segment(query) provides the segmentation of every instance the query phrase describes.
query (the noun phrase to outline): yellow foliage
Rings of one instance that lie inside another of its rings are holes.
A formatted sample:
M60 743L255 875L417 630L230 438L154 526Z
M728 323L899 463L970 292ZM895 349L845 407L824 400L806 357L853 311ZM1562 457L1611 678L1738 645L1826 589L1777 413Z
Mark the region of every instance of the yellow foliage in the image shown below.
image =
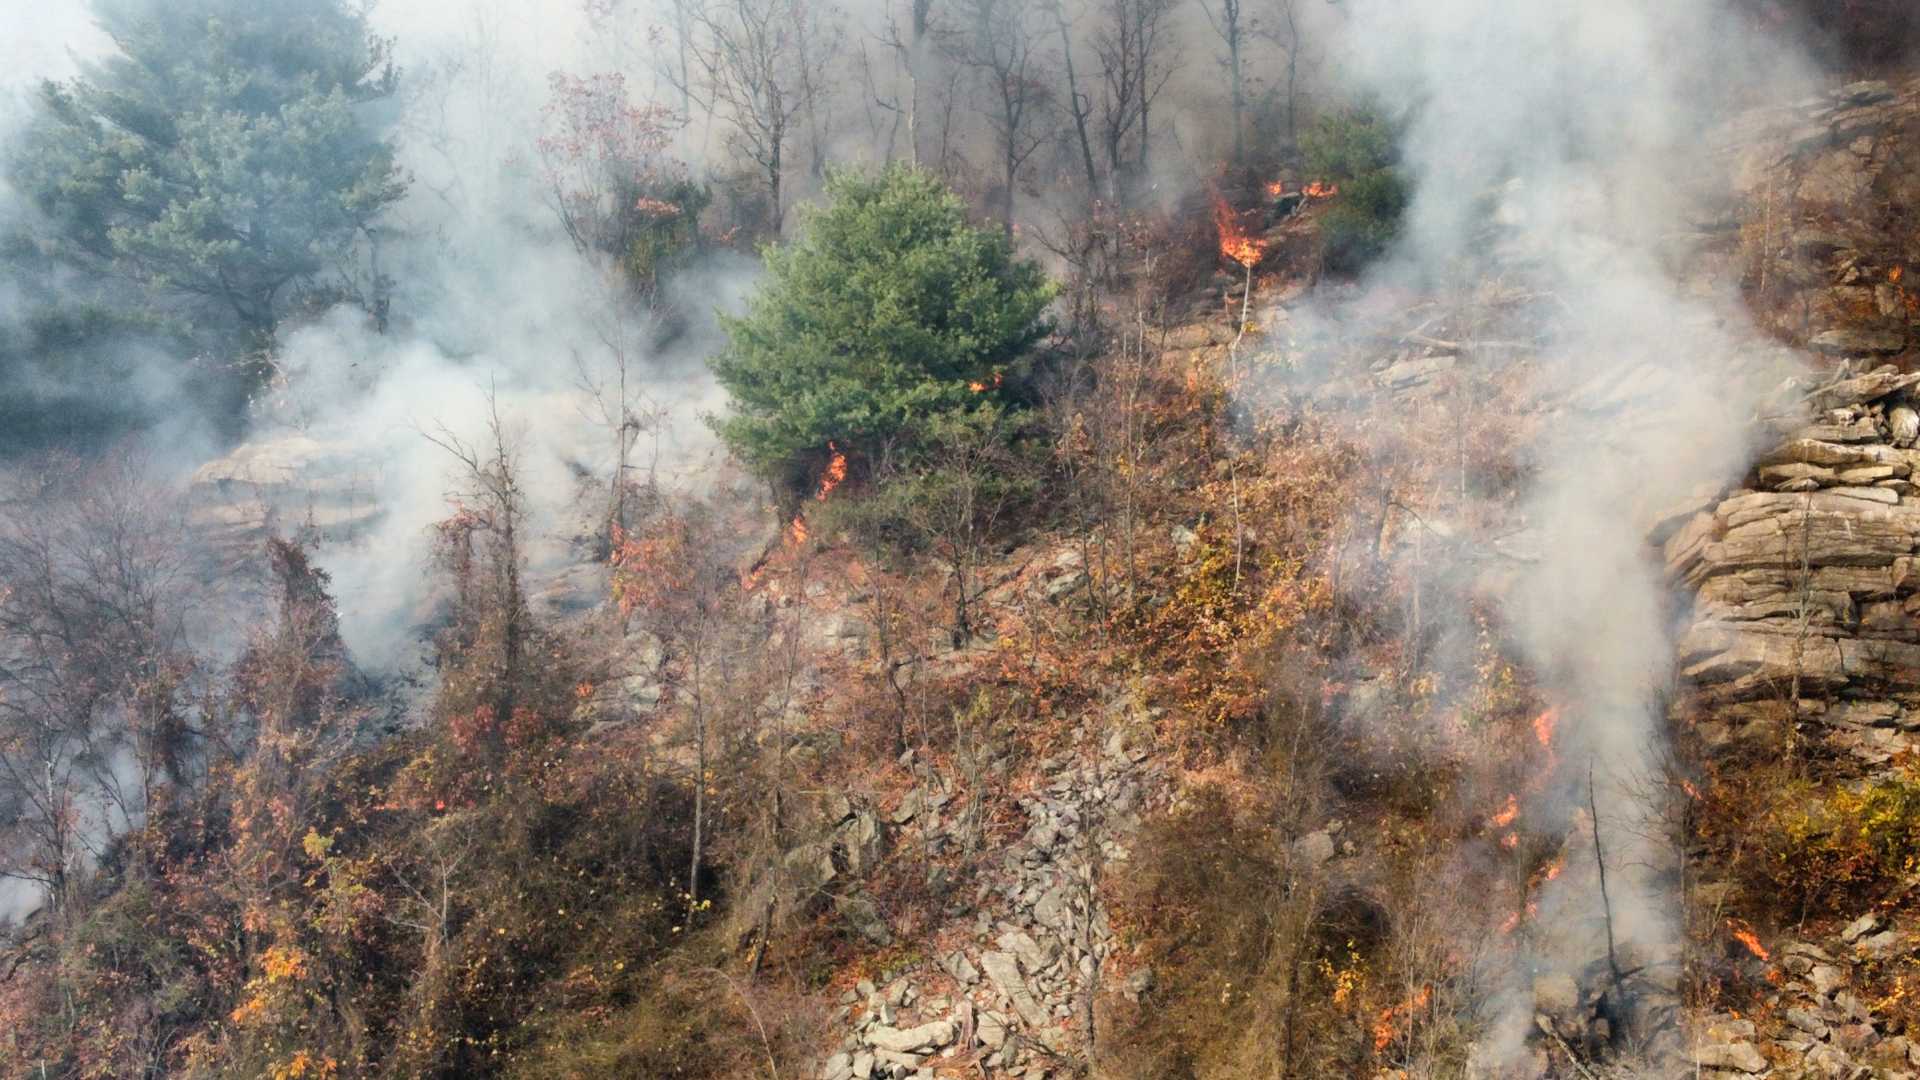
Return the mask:
M338 1062L332 1057L317 1058L305 1051L299 1051L286 1064L273 1067L272 1080L328 1080L338 1075Z
M1904 775L1820 791L1807 784L1794 785L1772 800L1773 806L1761 823L1758 868L1762 877L1782 894L1805 904L1841 894L1855 896L1897 882L1920 868L1920 781Z

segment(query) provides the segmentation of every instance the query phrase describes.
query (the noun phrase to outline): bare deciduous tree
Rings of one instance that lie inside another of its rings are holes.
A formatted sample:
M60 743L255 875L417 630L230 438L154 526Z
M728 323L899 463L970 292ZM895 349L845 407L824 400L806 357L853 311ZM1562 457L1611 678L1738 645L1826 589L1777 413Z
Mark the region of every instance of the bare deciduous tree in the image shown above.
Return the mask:
M766 654L766 638L742 612L744 595L737 578L728 539L704 507L691 502L679 507L662 507L652 519L629 534L614 556L614 597L621 611L660 644L658 673L668 704L684 715L692 735L694 757L692 830L688 888L689 918L701 912L700 886L709 844L710 790L717 781L716 763L730 758L734 736L754 730L753 718L767 695L768 670L754 668L751 661Z
M1020 173L1030 156L1049 138L1042 121L1050 102L1048 82L1035 47L1037 29L1034 25L1035 0L962 0L958 10L964 24L957 59L980 76L985 98L977 107L993 132L1001 168L1000 182L1005 193L999 204L1004 227L1010 237L1013 231L1015 196Z
M797 122L810 125L816 161L823 145L817 114L831 88L828 65L841 44L841 27L832 10L809 0L720 0L692 9L683 41L693 61L684 93L729 124L729 145L753 164L767 185L770 230L777 235L782 230L790 159Z
M485 640L498 649L490 680L493 716L503 725L516 715L519 688L528 681L529 665L526 647L534 628L521 578L523 555L520 534L526 500L518 482L516 440L499 410L497 394L488 391L485 441L469 443L445 427L425 436L455 459L458 466L458 495L463 510L441 528L448 541L458 595L455 634L463 639L447 643L456 651L466 652Z
M932 18L934 0L906 0L908 19L904 35L894 13L890 11L887 18L887 33L881 40L895 53L901 70L907 82L907 101L903 108L896 100L891 104L897 115L904 112L908 134L910 163L919 165L919 129L920 81L927 59L928 47L934 28Z
M1150 161L1152 106L1172 75L1171 58L1166 55L1171 35L1167 18L1172 9L1172 0L1103 0L1097 11L1101 21L1094 37L1094 49L1103 69L1102 133L1107 157L1109 198L1117 202L1121 193L1121 175L1130 167L1136 176L1145 177ZM1129 148L1134 154L1130 163L1124 159Z
M178 517L137 463L117 452L91 466L67 460L41 462L5 501L0 520L0 874L41 887L56 910L70 909L81 874L115 835L146 820L167 789L187 784L191 743L181 695L192 661L185 642L186 548Z
M1296 4L1299 0L1272 0L1274 19L1256 25L1258 33L1273 42L1285 56L1284 82L1276 90L1283 95L1286 143L1290 147L1297 146L1298 130L1298 112L1302 66L1302 40ZM1236 139L1239 139L1239 126L1236 121Z
M1055 0L1052 10L1061 43L1063 71L1067 89L1067 107L1073 122L1090 205L1099 190L1099 186L1088 123L1093 114L1094 108L1091 97L1081 89L1073 57L1073 40L1064 5L1060 0Z
M974 422L949 424L935 435L937 442L927 474L920 478L905 512L910 526L926 540L935 557L944 564L952 600L952 639L955 649L963 646L979 629L977 603L986 590L980 574L1000 522L1025 489L1025 466L1008 448L1002 419L985 416Z
M1226 55L1222 62L1228 74L1232 131L1232 160L1236 165L1244 161L1244 115L1246 103L1243 67L1243 54L1248 26L1243 18L1243 0L1201 0L1201 6L1210 24L1226 49ZM1289 0L1279 0L1284 5L1290 7Z

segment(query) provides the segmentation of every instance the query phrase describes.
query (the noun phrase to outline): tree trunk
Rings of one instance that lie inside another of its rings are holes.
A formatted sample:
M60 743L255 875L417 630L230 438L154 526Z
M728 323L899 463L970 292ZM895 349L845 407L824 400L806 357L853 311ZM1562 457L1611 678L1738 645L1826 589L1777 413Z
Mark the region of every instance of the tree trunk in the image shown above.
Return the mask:
M1069 30L1061 5L1056 3L1054 13L1062 44L1064 68L1068 86L1070 111L1074 122L1086 180L1089 200L1094 199L1098 190L1097 173L1087 127L1087 120L1093 104L1080 93L1073 61Z
M695 802L692 827L691 860L688 893L689 900L688 925L690 930L698 908L704 822L704 801L707 767L707 728L704 704L700 650L696 647L693 657L693 674L695 697L696 755Z
M1233 132L1232 158L1235 164L1243 164L1245 157L1243 116L1245 111L1244 88L1239 29L1237 25L1230 28L1228 40L1231 88L1231 104Z
M771 203L770 214L774 237L778 239L783 232L782 193L782 148L780 136L776 135L772 144L771 161L768 170L768 174Z
M1010 242L1014 235L1014 208L1016 176L1018 169L1018 162L1014 156L1013 136L1009 134L1006 150L1004 165L1005 196L1003 230Z

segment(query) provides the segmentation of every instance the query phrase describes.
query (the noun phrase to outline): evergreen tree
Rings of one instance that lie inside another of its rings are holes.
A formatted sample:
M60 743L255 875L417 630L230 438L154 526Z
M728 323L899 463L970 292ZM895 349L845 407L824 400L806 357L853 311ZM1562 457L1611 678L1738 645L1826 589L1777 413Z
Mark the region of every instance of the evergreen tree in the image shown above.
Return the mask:
M401 196L405 184L369 115L371 103L392 93L396 81L384 43L371 36L363 14L337 0L95 0L94 13L116 50L68 83L43 83L32 120L6 162L10 181L40 214L31 235L38 254L101 279L129 282L153 316L191 327L214 343L255 348L267 346L280 319L301 299L330 299L342 294L356 244L368 238L382 210Z
M1341 200L1321 222L1326 265L1339 271L1356 271L1386 252L1399 234L1401 219L1411 199L1411 187L1400 169L1398 157L1398 126L1374 108L1360 107L1326 113L1304 136L1301 144L1314 179L1338 184Z
M722 320L730 342L711 364L734 406L713 424L737 456L761 474L794 490L805 490L837 451L857 462L910 451L935 419L960 417L991 406L1009 407L1005 373L1049 329L1042 315L1055 291L1036 264L1017 258L1002 231L969 223L961 201L929 173L896 165L878 174L840 173L828 180L826 207L806 214L795 242L767 250L767 279L743 318Z

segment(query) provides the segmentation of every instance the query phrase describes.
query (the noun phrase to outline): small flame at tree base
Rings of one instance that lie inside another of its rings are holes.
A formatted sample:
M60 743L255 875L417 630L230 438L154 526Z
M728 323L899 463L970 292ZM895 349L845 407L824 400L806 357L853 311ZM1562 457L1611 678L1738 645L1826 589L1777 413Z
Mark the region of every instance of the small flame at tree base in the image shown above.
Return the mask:
M839 450L834 442L829 441L828 448L831 457L822 477L816 496L817 501L825 501L831 492L844 480L847 473L847 460L845 454Z

